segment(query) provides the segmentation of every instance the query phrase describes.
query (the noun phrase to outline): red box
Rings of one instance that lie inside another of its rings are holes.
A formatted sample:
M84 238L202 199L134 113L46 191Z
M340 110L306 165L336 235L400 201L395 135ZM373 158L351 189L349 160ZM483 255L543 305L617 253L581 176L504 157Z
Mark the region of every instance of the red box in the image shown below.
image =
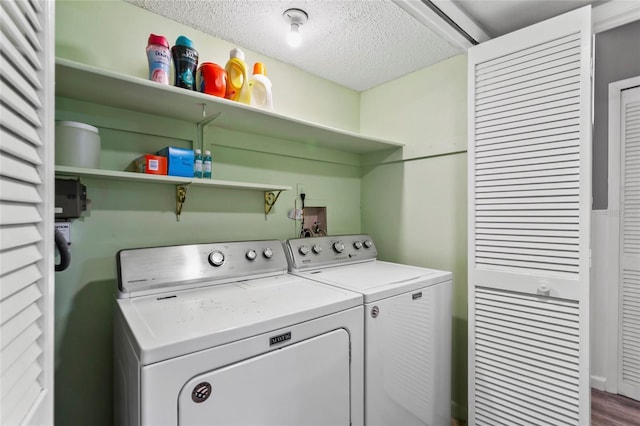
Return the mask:
M167 175L167 158L162 156L146 154L137 158L134 162L136 172L150 174L163 175Z

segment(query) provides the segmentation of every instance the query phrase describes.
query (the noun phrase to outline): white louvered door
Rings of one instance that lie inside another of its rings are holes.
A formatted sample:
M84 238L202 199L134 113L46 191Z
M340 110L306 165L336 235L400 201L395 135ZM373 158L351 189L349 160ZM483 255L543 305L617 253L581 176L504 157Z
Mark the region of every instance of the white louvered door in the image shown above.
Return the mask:
M620 276L621 284L619 312L619 358L618 391L622 394L640 401L640 87L622 91L621 100L621 165L620 210L621 214L620 227Z
M509 425L588 425L590 421L589 366L589 239L591 200L591 9L587 7L479 45L469 50L469 399L469 425Z
M0 317L0 425L42 425L53 424L53 152L54 80L53 1L19 0L1 0L0 6Z

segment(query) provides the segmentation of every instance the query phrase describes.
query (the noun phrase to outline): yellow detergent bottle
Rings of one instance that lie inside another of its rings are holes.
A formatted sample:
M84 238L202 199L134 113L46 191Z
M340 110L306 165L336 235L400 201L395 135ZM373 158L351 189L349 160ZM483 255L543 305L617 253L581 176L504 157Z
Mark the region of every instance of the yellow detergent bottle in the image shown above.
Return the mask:
M225 70L227 74L227 84L225 98L247 104L250 104L250 95L248 73L246 62L244 62L245 56L241 49L235 48L230 51L230 58L225 67Z
M270 110L273 110L272 88L272 84L266 75L266 71L263 63L258 62L254 64L252 77L249 84L251 89L250 103L251 105Z

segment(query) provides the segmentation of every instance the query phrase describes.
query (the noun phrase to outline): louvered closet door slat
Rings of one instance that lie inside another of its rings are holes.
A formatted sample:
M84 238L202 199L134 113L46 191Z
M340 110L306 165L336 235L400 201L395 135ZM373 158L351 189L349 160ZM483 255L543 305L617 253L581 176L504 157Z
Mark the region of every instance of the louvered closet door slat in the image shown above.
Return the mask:
M590 78L591 20L589 8L583 8L469 49L469 274L470 380L469 425L569 425L580 426L589 422L588 331L588 264L590 197Z
M556 70L561 72L567 69L565 65L574 63L573 57L580 52L578 41L573 40L569 43L555 48L549 47L540 53L539 57L527 56L528 61L509 66L507 62L501 62L500 68L477 75L477 91L484 91L493 86L503 87L505 82L509 83L534 80L538 75L546 75L549 70ZM574 69L577 67L573 66L570 68Z
M18 270L3 276L4 283L0 287L0 300L9 296L42 278L42 275L36 266L32 264L32 265Z
M506 111L511 111L516 112L520 109L534 104L538 104L547 100L561 99L570 97L574 98L578 98L580 93L580 85L576 83L570 78L553 84L549 83L535 87L538 90L527 90L520 93L516 93L506 94L502 96L485 98L475 101L475 106L478 113L477 117L480 118Z
M524 116L528 120L536 120L539 122L548 117L562 113L566 113L575 111L576 102L572 99L566 99L549 104L539 104L533 107L523 108L517 111L510 110L500 113L493 113L486 116L486 120L477 128L482 130L501 125L506 125L512 123L522 123L526 124L526 122L522 121Z
M2 325L2 333L0 336L0 347L5 348L12 342L33 325L37 325L37 321L41 318L42 313L36 305L32 305L21 312Z
M34 52L43 49L38 39L37 33L23 12L19 7L16 2L4 2L3 5L6 11L10 16L12 21L17 27L19 32L35 50Z
M0 151L6 154L9 154L18 159L23 160L35 165L38 165L42 164L37 150L35 146L28 144L26 144L20 139L13 134L2 129L0 129Z
M33 4L26 0L18 0L17 4L23 14L28 21L31 26L37 32L42 32L43 28L38 19L38 11L42 10L35 8Z
M3 251L14 248L35 243L41 241L41 236L36 226L32 225L25 225L27 226L4 227L0 228L0 251Z
M487 73L498 74L499 70L520 65L526 65L529 61L538 59L548 54L550 50L560 51L572 46L576 38L574 34L567 34L551 40L547 40L544 44L534 45L513 50L513 52L500 55L494 58L484 59L478 62L475 68L475 74L478 80L482 80Z
M640 88L624 90L621 97L622 135L621 152L622 157L621 220L621 268L620 275L622 283L620 306L620 375L619 380L621 393L636 399L640 398Z
M42 67L38 52L42 49L38 42L32 46L29 34L26 37L22 30L23 22L16 23L12 18L11 14L14 10L12 4L15 2L7 1L3 1L0 10L0 22L3 28L2 32L15 44L36 70L42 69Z
M42 333L40 329L34 324L33 324L9 344L2 351L2 358L3 362L0 370L0 374L4 374L8 370L12 369L13 364L19 359L24 356L33 356L33 354L37 354L35 358L42 353L41 348L35 343Z
M52 312L50 260L42 254L49 250L52 232L52 165L47 154L53 147L52 129L53 119L53 57L52 4L21 0L3 0L0 5L0 71L2 78L0 85L0 241L0 354L0 424L52 424Z
M32 184L4 178L0 176L0 190L1 194L0 199L8 201L21 202L37 202L41 200L40 195L37 190Z
M549 149L555 147L560 147L564 148L580 144L578 140L561 133L545 137L537 138L519 138L503 142L483 144L478 144L476 152L477 158L480 158L496 154L529 151L535 151L543 149Z
M528 72L521 76L512 78L506 77L504 81L495 80L489 85L482 88L478 88L478 94L483 96L483 102L499 100L508 98L510 94L518 95L532 93L535 88L554 88L561 84L567 84L579 74L579 70L574 61L579 58L578 54L571 57L564 58L562 62L545 64L553 68L547 69L536 72Z
M510 365L528 370L533 366L536 371L557 372L577 378L579 345L577 340L578 306L556 305L551 302L541 301L534 296L524 298L533 309L547 313L548 322L560 315L564 316L568 322L559 328L573 335L573 340L563 340L561 344L544 341L532 325L537 321L510 315L511 299L509 293L479 288L476 292L482 303L482 309L476 309L476 344L484 350L476 353L476 366L478 373L475 378L475 387L481 390L488 386L486 376L482 371L495 371L496 363L501 364L506 361ZM526 389L546 389L550 392L564 394L566 406L570 415L558 412L551 414L553 409L558 410L552 403L541 401L547 409L538 414L540 420L554 425L560 419L571 424L578 424L576 403L578 395L577 386L568 386L571 391L567 393L567 382L560 386L547 382L541 382L536 375L529 377L520 377L520 383L513 384L511 389L494 387L493 397L524 405L523 399L511 395L523 395ZM517 339L512 331L506 332L504 328L497 327L486 319L493 311L502 312L510 319L504 322L512 329L516 326L518 330ZM502 374L493 372L499 383ZM519 321L524 321L526 327L518 327ZM539 392L543 395L548 392Z
M25 98L35 105L41 106L37 90L41 88L34 69L29 66L29 64L20 54L6 37L0 34L0 41L2 44L0 50L12 60L18 61L6 61L0 62L0 71L14 86L18 88Z
M559 92L553 93L543 97L538 96L525 98L516 103L512 102L502 106L494 105L486 105L486 107L477 111L476 117L483 117L489 120L529 113L559 107L566 105L579 103L579 92L575 90L569 93Z

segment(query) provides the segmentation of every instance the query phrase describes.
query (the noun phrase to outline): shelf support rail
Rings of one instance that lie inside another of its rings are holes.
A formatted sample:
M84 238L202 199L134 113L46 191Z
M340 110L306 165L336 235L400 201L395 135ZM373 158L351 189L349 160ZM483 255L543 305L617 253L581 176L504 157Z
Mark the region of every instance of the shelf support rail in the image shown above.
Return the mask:
M277 191L277 195L274 191L265 191L264 194L264 205L265 219L272 209L276 202L282 191Z
M197 138L198 138L196 146L200 148L204 154L204 134L203 136L205 126L206 126L211 122L219 117L223 113L219 112L206 119L206 104L202 104L202 110L203 120L199 121L196 125L197 129Z

